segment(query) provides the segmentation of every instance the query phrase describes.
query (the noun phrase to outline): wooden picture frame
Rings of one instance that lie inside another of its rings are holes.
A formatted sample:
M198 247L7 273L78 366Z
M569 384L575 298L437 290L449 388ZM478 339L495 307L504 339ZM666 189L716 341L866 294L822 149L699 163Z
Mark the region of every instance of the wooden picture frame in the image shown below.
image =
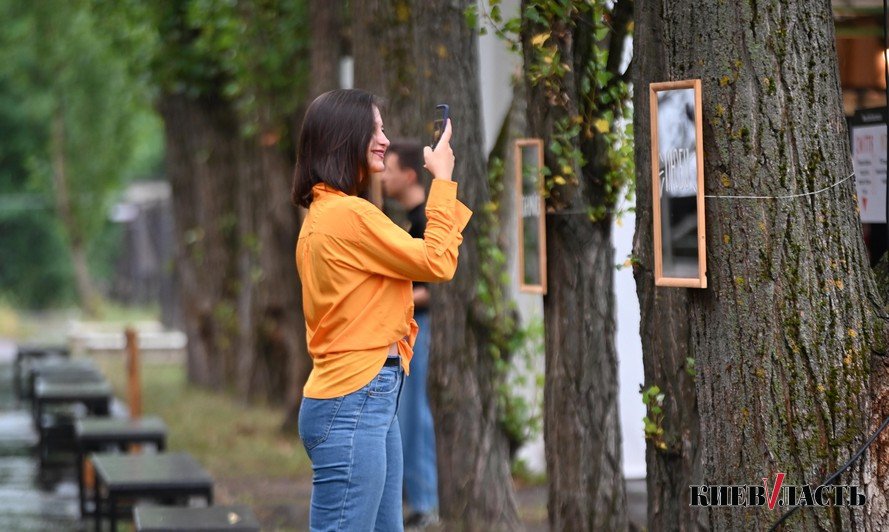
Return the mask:
M700 79L650 83L650 110L655 285L670 287L707 288L706 257L702 118L702 87Z
M545 208L543 174L542 170L544 162L543 140L538 138L516 140L514 144L514 157L516 212L518 232L519 272L519 288L521 292L545 295L547 291L547 265L546 261ZM526 219L529 225L526 232ZM537 256L529 257L532 253Z

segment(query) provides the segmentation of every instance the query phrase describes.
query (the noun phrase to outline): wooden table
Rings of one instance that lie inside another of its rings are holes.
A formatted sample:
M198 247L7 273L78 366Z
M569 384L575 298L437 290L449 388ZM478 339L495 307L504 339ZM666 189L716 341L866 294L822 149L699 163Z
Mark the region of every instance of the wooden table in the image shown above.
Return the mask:
M49 359L29 367L26 377L25 389L21 393L23 398L29 398L33 399L34 387L38 379L51 380L59 382L102 381L104 377L94 363L88 360Z
M137 532L155 532L168 531L172 532L193 531L219 531L260 532L259 522L249 507L241 505L227 506L212 506L204 508L187 508L139 505L134 510L134 524Z
M97 531L101 530L102 518L107 515L110 519L112 530L116 532L118 503L120 497L163 499L199 496L206 498L208 506L213 502L213 479L193 457L186 453L173 453L171 454L146 454L132 455L110 454L92 454L91 457L96 473L95 508L95 526ZM101 495L105 492L105 502Z
M39 437L38 448L39 460L42 468L48 455L49 432L54 429L44 420L44 411L49 405L66 404L83 404L90 414L108 416L112 394L111 385L107 381L95 382L82 382L74 383L49 381L39 378L35 385L33 404L35 422Z
M70 353L67 347L59 346L18 346L16 352L16 357L14 363L14 391L17 399L22 399L22 366L36 359L45 359L53 357L58 358L69 357Z
M138 419L99 417L90 417L75 421L74 430L77 453L77 465L80 509L82 517L88 515L85 507L84 458L88 453L101 451L112 447L124 452L130 444L153 444L158 452L165 451L167 428L163 421L157 417L149 417Z

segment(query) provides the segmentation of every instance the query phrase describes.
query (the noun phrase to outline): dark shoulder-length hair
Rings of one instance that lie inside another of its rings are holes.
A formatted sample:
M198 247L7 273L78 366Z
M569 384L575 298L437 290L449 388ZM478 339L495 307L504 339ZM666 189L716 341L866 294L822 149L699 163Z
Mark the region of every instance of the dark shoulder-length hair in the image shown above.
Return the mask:
M367 185L369 173L367 150L375 129L373 107L380 107L380 102L375 96L365 91L356 89L338 89L321 94L309 106L305 115L297 147L297 160L293 178L291 199L294 204L308 207L312 201L312 186L323 182L330 187L352 195L360 194Z

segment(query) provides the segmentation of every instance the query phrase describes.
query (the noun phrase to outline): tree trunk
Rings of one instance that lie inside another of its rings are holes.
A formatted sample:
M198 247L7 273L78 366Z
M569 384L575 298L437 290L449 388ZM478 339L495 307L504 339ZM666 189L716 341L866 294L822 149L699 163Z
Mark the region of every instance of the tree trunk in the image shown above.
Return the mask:
M311 32L310 43L310 64L309 101L327 91L339 88L339 66L343 53L343 6L341 2L332 2L328 0L309 0L308 8Z
M445 285L432 285L431 330L431 358L428 387L435 421L439 476L440 511L444 521L463 530L514 530L520 527L510 469L508 441L501 427L497 388L503 377L495 367L495 359L489 351L490 327L485 318L486 310L477 297L477 286L480 280L479 248L480 224L484 207L491 199L487 186L479 82L478 43L476 31L467 26L464 12L473 1L462 0L455 2L435 2L416 7L410 16L414 26L414 46L417 51L416 72L406 72L416 83L415 93L403 92L405 97L413 95L415 112L424 127L430 125L435 104L448 102L454 130L451 142L456 156L455 179L459 184L459 196L476 214L465 230L459 265L454 279ZM425 128L415 132L428 142L432 131Z
M433 108L424 110L417 88L418 63L428 49L428 43L418 43L415 28L417 17L426 16L427 9L407 0L372 0L352 3L352 19L353 53L355 68L355 85L384 99L383 117L388 136L393 139L422 139L424 121L431 121Z
M238 313L239 272L236 253L238 245L238 222L237 209L240 134L238 122L229 104L219 99L204 98L195 100L181 94L166 94L160 99L159 110L165 122L167 175L171 183L177 234L177 268L180 281L184 323L188 340L188 375L190 381L217 389L234 382L237 366L235 356L239 336Z
M74 214L74 210L71 203L66 162L66 144L64 107L60 103L53 115L51 139L50 145L53 170L53 186L56 208L62 224L72 261L74 272L76 289L81 306L87 316L93 318L97 317L99 313L99 295L92 281L88 265L85 239L79 224Z
M625 530L628 526L625 486L622 469L613 284L615 261L611 242L612 204L607 204L604 178L608 169L609 152L613 147L593 134L574 136L570 149L583 154L584 166L569 168L577 178L551 190L546 227L548 292L544 298L545 349L544 430L549 490L549 519L552 530ZM526 79L529 91L528 120L531 133L544 139L545 162L552 176L568 174L558 154L552 151L560 121L579 116L589 121L590 109L582 107L593 96L584 92L579 77L587 68L597 46L608 48L608 40L593 44L596 21L587 8L572 6L569 17L552 17L546 26L523 20L522 35ZM533 80L533 67L537 58L532 40L543 33L558 51L560 60L571 67L561 77L539 82ZM608 53L620 59L628 19L627 2L618 2L614 7L612 48ZM619 60L607 66L614 77L619 77ZM589 209L598 207L604 212L593 221ZM527 13L528 2L523 2L523 13Z
M650 438L646 440L646 480L648 503L648 529L652 531L693 531L706 528L703 512L689 506L689 486L701 484L702 469L700 460L701 446L693 364L689 363L691 336L686 312L690 304L689 290L673 288L655 288L653 251L649 98L647 82L666 78L661 56L654 52L662 46L661 35L653 30L659 23L660 15L652 2L638 2L635 9L634 54L633 64L636 185L636 230L634 240L634 269L641 314L640 326L645 374L644 388L659 387L664 395L662 426L664 433L661 439ZM664 444L667 448L659 448L658 443Z
M806 193L814 194L790 199L707 199L708 289L690 292L692 350L696 359L698 404L700 411L704 484L759 484L765 477L770 486L778 472L786 473L785 485L817 484L854 454L869 426L868 382L871 350L885 350L875 344L875 327L879 324L872 301L879 301L864 250L851 180L817 194L851 174L852 168L840 96L830 1L762 0L754 4L657 0L649 29L657 45L648 50L663 67L661 79L638 78L637 90L645 91L649 81L702 78L706 194L719 196L738 195L779 196ZM797 530L864 530L863 508L800 509L788 523ZM700 509L712 530L762 529L771 525L780 515L764 507ZM839 479L842 484L862 484L864 467L860 461Z
M244 397L261 397L276 404L286 399L289 406L295 393L301 398L301 391L312 365L305 341L305 321L302 310L301 288L296 272L293 252L299 229L296 207L290 203L290 186L291 166L279 144L280 133L267 126L259 136L243 139L241 143L238 203L240 242L238 253L239 294L238 299L240 336L238 387Z
M885 432L878 438L868 452L865 472L868 500L866 505L869 530L879 530L885 523L889 523L889 430ZM873 350L871 360L870 393L871 404L870 419L870 429L876 431L889 414L889 359L884 346L884 350ZM886 303L889 299L889 252L883 256L874 269L878 290L882 298L883 316L889 315L889 307ZM889 330L884 330L881 334L884 344L889 340ZM880 338L874 339L879 342Z
M435 420L439 483L440 514L447 524L465 530L515 530L519 524L510 470L508 442L499 424L497 385L501 380L488 349L490 331L478 306L476 291L479 276L478 225L483 206L488 202L479 92L477 34L466 26L464 12L470 1L425 3L373 1L353 4L353 42L356 85L385 98L383 116L388 134L394 138L414 138L429 143L434 105L448 102L455 132L451 142L456 155L455 181L459 183L459 198L476 213L465 230L458 270L452 282L432 287L430 367L428 390Z

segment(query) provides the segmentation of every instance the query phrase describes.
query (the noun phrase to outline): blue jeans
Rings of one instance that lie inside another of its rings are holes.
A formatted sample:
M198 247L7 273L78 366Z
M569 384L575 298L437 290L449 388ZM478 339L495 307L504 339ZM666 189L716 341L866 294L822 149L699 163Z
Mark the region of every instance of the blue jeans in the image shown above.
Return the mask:
M410 367L410 374L405 380L402 400L398 412L399 421L402 428L402 440L404 448L404 472L406 501L409 508L416 512L428 513L438 508L437 481L437 467L433 419L427 395L427 378L429 366L429 353L430 341L428 312L417 312L415 316L419 329L415 342Z
M403 531L402 496L403 462L400 431L396 411L404 379L403 370L398 366L384 366L376 377L366 386L345 396L329 399L303 398L299 417L299 433L312 464L313 472L313 486L310 511L310 531Z

